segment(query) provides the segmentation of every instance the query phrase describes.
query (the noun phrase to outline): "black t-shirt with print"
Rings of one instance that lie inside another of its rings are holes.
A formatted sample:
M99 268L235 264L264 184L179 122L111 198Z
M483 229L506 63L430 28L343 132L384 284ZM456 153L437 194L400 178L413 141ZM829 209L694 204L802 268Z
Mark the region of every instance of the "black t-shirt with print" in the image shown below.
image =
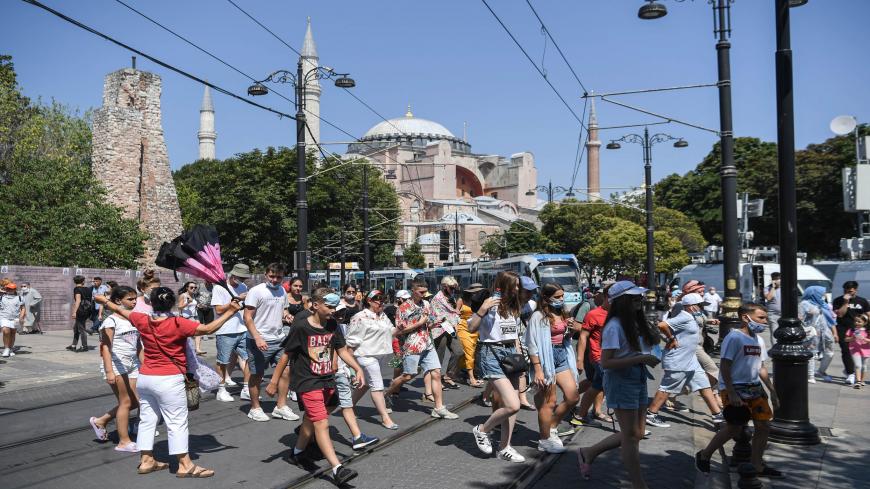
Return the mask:
M865 314L870 313L870 304L865 298L858 296L850 298L846 314L837 318L837 327L838 333L842 338L847 330L854 327L854 318L859 314ZM845 301L844 297L840 296L834 300L832 306L835 311L842 307Z
M345 338L340 329L337 322L333 319L328 322L324 328L316 328L309 323L308 318L309 314L302 313L302 317L295 318L283 347L290 357L292 364L292 371L290 389L298 393L302 393L325 388L335 388L335 379L334 375L338 365L337 358L337 350L346 346Z

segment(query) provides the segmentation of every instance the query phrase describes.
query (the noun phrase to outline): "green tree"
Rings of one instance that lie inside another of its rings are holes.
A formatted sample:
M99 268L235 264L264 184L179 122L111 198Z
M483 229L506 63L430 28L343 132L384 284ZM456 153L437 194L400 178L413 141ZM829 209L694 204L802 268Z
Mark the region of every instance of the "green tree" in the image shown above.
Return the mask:
M591 220L593 232L588 236L588 242L584 244L579 253L593 263L601 275L606 278L611 278L618 275L633 275L639 273L643 268L646 252L644 228L629 221L616 217L601 215L596 215Z
M145 236L135 221L123 218L121 209L106 202L106 191L90 172L91 134L88 115L80 116L61 104L54 102L50 105L35 104L20 94L11 60L8 56L0 56L0 174L0 216L0 262L48 266L69 266L127 268L135 266L135 260L142 255Z
M538 253L550 250L555 245L531 223L523 220L518 220L513 222L505 232L495 234L487 238L482 247L482 252L491 257L503 257L513 253Z
M656 231L665 230L671 235L679 239L682 246L689 252L702 252L707 244L702 232L697 223L680 211L661 206L655 206L653 210L653 226ZM637 210L615 205L614 210L620 217L645 227L646 223L646 214Z
M274 261L291 263L296 244L296 163L295 150L269 148L265 151L255 150L224 160L201 160L185 166L174 173L176 185L185 197L179 201L185 222L196 220L215 226L221 238L222 250L231 260L246 260L258 266ZM309 208L309 246L314 262L338 261L340 233L345 232L346 252L348 256L362 256L362 221L361 202L363 171L362 161L346 162L331 158L319 164L309 152L306 171L309 176L307 199ZM381 267L394 263L393 253L398 233L399 208L397 195L393 187L382 179L378 169L368 166L372 267Z
M596 262L596 257L587 254L593 237L599 230L595 228L594 218L598 216L615 217L616 213L612 205L604 202L582 202L572 199L565 199L559 204L549 204L544 207L539 215L542 225L541 233L550 241L550 252L564 252L576 254L580 267L590 282L599 266Z
M416 269L421 269L426 267L426 261L422 251L422 246L417 242L415 241L404 248L404 260L409 268Z

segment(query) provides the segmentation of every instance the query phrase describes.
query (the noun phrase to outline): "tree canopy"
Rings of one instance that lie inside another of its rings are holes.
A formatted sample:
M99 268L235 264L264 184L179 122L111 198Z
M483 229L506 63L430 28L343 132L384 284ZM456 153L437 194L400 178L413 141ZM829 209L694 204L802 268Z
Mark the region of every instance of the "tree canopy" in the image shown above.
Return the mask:
M255 150L224 160L200 160L185 166L173 173L185 227L195 223L203 223L215 226L221 238L222 252L227 260L243 260L255 265L264 265L272 261L291 263L297 240L296 201L296 150L270 148L265 151ZM345 231L346 255L362 257L362 206L361 201L364 160L349 162L331 158L319 163L309 152L306 171L310 178L307 191L309 223L309 249L312 253L312 261L321 263L338 261L340 234ZM370 221L373 268L394 264L393 251L398 234L399 204L394 188L383 180L378 169L368 165Z
M121 209L107 202L105 189L91 173L91 134L89 113L82 116L56 102L46 105L32 102L21 94L10 56L0 56L0 196L0 215L5 216L0 222L0 262L44 266L76 266L102 268L131 268L143 252L143 241L147 236L140 231L136 221L123 218Z
M843 211L842 192L842 168L855 163L854 140L852 135L833 137L821 144L815 144L796 152L795 162L796 166L798 248L816 257L837 254L840 238L852 235L854 216ZM657 204L684 212L700 226L704 239L717 244L722 244L721 191L719 171L720 163L720 148L717 142L711 151L695 169L683 175L672 174L655 184L655 197ZM765 198L763 217L750 219L749 225L755 236L753 246L778 245L777 215L778 195L777 147L775 143L762 141L756 138L735 138L734 151L738 173L737 184L738 194L748 192L750 199ZM860 129L861 134L870 134L870 128L863 124Z
M403 257L409 268L416 269L421 269L426 267L426 262L425 257L422 252L422 247L418 242L414 241L414 242L405 247Z
M496 258L505 257L512 253L538 253L551 249L554 244L531 223L523 220L518 220L513 222L505 232L495 234L487 238L482 247L482 252L492 258Z

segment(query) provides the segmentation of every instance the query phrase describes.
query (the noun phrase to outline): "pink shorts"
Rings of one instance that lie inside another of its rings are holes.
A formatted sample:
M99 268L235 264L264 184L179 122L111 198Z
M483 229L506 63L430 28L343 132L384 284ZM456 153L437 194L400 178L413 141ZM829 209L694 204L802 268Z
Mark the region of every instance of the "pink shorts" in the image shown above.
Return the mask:
M336 388L324 388L321 389L300 393L299 398L300 409L304 410L306 416L313 422L317 422L328 418L330 410L337 406Z

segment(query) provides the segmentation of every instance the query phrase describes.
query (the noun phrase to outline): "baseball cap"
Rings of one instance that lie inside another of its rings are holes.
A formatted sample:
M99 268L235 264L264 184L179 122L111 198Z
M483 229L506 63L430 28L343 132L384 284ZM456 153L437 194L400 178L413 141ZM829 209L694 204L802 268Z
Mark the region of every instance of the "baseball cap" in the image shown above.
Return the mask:
M704 306L709 304L708 302L704 301L700 294L696 293L688 293L683 296L681 300L681 304L685 306L696 305L700 305Z
M335 293L331 293L326 295L323 299L323 301L327 306L336 307L339 305L340 300L340 296Z
M636 286L633 282L626 280L615 282L608 290L608 299L611 300L615 299L623 295L643 295L646 289Z
M533 291L537 290L538 286L534 280L530 277L526 276L522 276L520 280L522 288L528 291Z
M403 299L410 299L411 295L409 291L404 289L400 290L396 293L396 298Z
M465 290L465 292L474 293L478 292L484 289L484 286L480 283L471 283Z
M380 290L374 289L367 294L367 299L370 300L380 297L383 298L383 294Z

